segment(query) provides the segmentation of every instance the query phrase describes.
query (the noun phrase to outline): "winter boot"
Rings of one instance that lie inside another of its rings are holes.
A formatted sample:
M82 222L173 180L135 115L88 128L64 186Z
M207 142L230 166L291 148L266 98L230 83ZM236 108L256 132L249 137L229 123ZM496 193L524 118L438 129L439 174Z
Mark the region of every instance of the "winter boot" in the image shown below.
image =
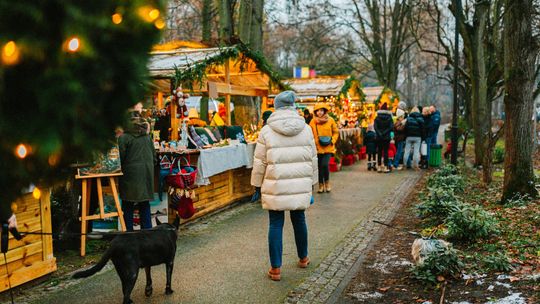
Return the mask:
M304 258L299 260L298 265L297 263L298 267L303 268L307 268L307 267L310 263L310 261L308 257L306 257Z
M280 272L280 268L273 268L272 266L268 272L268 276L271 280L276 281L280 281L281 277Z
M371 161L368 161L367 163L367 167L368 171L371 171L372 169L372 165Z
M319 193L323 193L325 190L324 184L323 183L319 183L319 187L317 192Z
M329 181L326 181L324 185L324 187L326 192L330 192L331 190L331 186Z

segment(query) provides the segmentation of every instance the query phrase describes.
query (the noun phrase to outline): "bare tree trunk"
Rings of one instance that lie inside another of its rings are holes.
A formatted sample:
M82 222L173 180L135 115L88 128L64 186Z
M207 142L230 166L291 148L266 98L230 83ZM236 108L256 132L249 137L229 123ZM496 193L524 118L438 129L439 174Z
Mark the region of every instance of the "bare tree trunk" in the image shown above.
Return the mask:
M202 15L202 41L205 42L210 42L212 37L211 33L212 25L212 14L213 0L203 0Z
M240 38L244 43L249 44L251 49L261 51L262 49L262 34L263 16L264 0L242 0L240 4L240 10L238 24L238 33Z
M229 43L234 34L233 12L233 8L230 0L219 0L220 7L219 5L220 18L219 22L220 26L220 39L222 43Z
M534 102L533 98L534 86L534 65L538 50L538 46L534 40L532 27L533 13L533 0L505 0L506 14L504 18L505 29L504 36L504 70L506 94L504 102L506 115L505 128L506 126L505 138L506 142L504 166L505 170L503 192L503 202L518 193L530 195L536 197L538 193L535 188L533 165L533 128Z

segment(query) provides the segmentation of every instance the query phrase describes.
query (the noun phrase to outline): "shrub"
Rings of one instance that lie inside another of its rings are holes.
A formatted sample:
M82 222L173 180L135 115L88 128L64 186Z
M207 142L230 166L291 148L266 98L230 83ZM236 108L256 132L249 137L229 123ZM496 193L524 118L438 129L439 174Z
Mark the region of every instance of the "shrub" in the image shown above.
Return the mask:
M490 270L495 271L507 272L513 269L509 258L506 254L501 252L498 252L493 254L483 257L482 264L483 262L484 267Z
M504 162L505 150L505 148L501 147L497 147L494 149L493 156L493 163L495 163L495 164Z
M505 205L505 206L510 207L520 207L525 206L531 203L532 199L529 194L524 194L516 193L514 196L506 200Z
M438 224L444 222L447 217L452 213L458 210L462 204L460 200L454 195L453 191L443 189L439 188L432 188L428 193L421 203L416 206L416 211L417 215L423 218L429 218L433 220Z
M435 251L431 252L421 265L414 266L411 270L413 277L419 280L427 283L436 284L439 276L446 277L458 277L464 265L458 255L457 251L451 247L449 248L444 248L440 247Z
M463 241L474 241L478 239L484 239L497 232L498 232L496 219L489 213L480 208L482 207L463 204L454 212L450 214L447 220L448 232L448 236L452 239Z
M458 175L440 175L434 174L428 178L427 183L428 188L435 189L437 188L451 191L454 193L460 193L464 191L465 185L465 181L462 176Z

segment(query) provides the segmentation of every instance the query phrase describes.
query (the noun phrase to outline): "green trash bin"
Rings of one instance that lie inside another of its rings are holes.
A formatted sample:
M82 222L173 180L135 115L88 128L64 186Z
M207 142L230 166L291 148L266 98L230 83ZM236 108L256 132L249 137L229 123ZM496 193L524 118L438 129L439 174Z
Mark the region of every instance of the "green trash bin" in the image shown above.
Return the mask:
M429 166L432 167L438 167L441 165L442 157L442 145L438 144L434 144L430 146L429 161Z

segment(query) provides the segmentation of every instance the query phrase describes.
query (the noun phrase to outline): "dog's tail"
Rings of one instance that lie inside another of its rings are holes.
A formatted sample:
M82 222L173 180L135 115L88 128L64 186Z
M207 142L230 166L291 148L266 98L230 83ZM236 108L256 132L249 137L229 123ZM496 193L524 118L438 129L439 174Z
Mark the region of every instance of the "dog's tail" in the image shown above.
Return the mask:
M79 271L73 274L72 278L74 279L83 278L89 277L89 276L93 275L99 271L106 265L112 254L112 250L110 247L104 254L98 263L91 267L85 270Z

